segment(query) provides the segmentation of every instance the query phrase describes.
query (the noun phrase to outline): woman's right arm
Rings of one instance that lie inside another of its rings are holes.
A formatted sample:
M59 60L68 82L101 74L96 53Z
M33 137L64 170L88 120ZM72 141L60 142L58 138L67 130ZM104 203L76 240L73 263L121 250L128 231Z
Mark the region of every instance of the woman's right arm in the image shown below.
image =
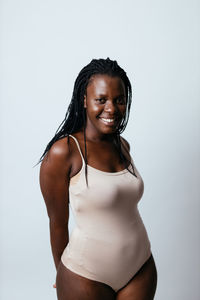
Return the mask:
M50 238L52 252L56 269L57 269L63 252L65 248L68 243L69 237L68 225L69 213L69 190L68 192L69 184L69 176L71 168L70 152L65 138L55 142L52 146L47 154L44 158L41 164L40 171L40 186L43 197L46 205L47 213L49 218Z

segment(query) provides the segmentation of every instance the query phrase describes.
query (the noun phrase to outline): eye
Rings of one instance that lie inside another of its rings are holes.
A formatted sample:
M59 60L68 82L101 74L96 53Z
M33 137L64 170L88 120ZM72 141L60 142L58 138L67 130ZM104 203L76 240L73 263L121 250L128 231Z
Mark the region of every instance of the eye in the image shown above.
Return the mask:
M125 105L126 103L126 99L123 97L118 98L116 99L116 103L120 104L121 105ZM106 101L106 98L98 98L94 100L102 104L103 103Z
M94 99L97 101L101 103L103 103L103 101L107 100L104 98L97 98L99 99Z
M125 105L126 103L126 102L125 98L118 98L117 101L119 104Z

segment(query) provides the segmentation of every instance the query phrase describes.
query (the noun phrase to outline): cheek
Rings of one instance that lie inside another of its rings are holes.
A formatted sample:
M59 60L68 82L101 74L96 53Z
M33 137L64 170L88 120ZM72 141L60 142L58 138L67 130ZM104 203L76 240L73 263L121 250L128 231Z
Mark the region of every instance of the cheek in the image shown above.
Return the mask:
M124 107L120 107L119 110L120 111L122 116L124 116L126 112L126 106L122 106Z
M90 104L90 105L87 110L89 115L92 115L90 116L95 115L96 115L100 113L103 109L103 108L98 105L94 104Z

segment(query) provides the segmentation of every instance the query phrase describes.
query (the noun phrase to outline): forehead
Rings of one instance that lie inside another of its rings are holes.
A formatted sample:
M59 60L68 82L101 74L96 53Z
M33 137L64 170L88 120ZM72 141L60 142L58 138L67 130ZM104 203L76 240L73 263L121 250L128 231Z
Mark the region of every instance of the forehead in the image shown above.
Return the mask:
M96 74L98 75L93 75L90 79L90 81L87 87L87 94L112 94L110 93L118 95L119 94L124 94L125 96L125 87L123 82L121 78L117 76L111 76L104 74Z

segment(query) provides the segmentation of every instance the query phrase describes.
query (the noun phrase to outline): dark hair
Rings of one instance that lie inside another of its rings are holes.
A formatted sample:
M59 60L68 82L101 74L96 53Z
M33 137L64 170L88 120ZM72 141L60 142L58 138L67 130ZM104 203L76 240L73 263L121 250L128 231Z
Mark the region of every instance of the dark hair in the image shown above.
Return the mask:
M123 154L121 150L120 134L125 130L129 117L130 110L132 99L132 91L131 84L127 76L125 71L119 66L116 60L111 60L108 56L107 59L92 59L90 63L84 67L79 73L75 81L74 86L72 97L71 101L69 105L64 119L58 128L54 136L47 145L45 150L36 165L41 162L45 155L56 141L67 136L68 136L68 144L69 142L69 134L74 133L78 131L84 126L84 131L85 151L84 158L86 166L85 171L87 185L88 185L87 174L87 160L86 137L85 133L86 119L86 111L84 107L84 97L88 85L91 81L93 75L98 74L105 74L114 77L120 77L123 82L125 87L126 99L126 112L121 122L113 135L115 144L119 151L121 161L125 162L127 160ZM133 173L127 168L130 173L137 177L135 173L133 164L129 161L133 169Z

